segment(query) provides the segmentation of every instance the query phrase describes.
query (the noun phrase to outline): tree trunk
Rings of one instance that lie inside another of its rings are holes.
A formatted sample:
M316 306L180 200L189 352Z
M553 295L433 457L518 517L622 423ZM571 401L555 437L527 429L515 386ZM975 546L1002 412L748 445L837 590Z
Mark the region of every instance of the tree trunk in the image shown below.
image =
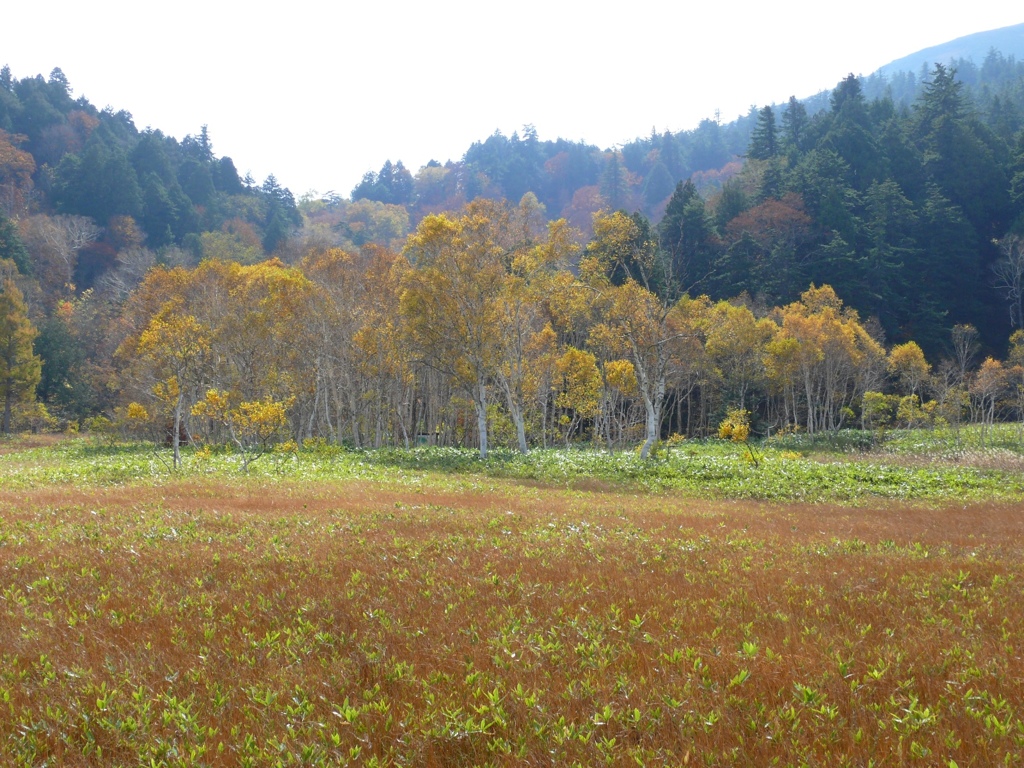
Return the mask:
M645 396L644 401L646 412L646 439L641 451L641 458L646 460L649 456L652 448L658 437L658 425L659 417L653 403L650 398Z
M507 401L510 415L515 426L518 444L518 448L521 454L526 455L529 450L525 433L525 421L522 409L515 400L510 391L506 388Z
M488 452L487 420L486 403L486 385L483 379L478 380L476 396L473 401L477 411L480 452L480 458L487 458Z
M3 435L9 435L11 430L12 411L13 391L14 382L10 379L7 383L4 406L2 429Z
M659 439L661 415L665 392L665 378L660 378L657 382L653 398L644 392L644 402L647 415L646 422L646 440L641 451L641 459L647 459L655 443Z
M173 457L173 465L175 469L179 468L181 463L180 450L180 430L182 414L182 397L179 393L175 406L174 413L172 441Z

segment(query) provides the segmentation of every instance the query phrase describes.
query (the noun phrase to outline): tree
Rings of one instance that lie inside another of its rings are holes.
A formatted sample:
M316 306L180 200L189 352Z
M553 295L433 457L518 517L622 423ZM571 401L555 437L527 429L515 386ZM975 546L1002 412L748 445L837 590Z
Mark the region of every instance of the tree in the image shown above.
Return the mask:
M425 218L409 239L404 252L412 268L405 275L401 295L401 311L422 363L442 372L469 395L476 412L481 458L488 454L487 386L494 367L498 341L492 330L505 271L502 261L502 249L492 227L488 201L478 200L471 204L461 216L430 215Z
M641 449L641 457L647 459L660 435L666 396L670 388L694 355L693 346L700 344L698 328L693 316L700 310L701 304L684 296L677 302L667 303L631 278L621 286L604 288L603 300L607 305L604 322L597 324L591 333L590 344L607 348L631 361L646 414L645 440Z
M732 245L718 264L720 271L717 282L725 296L736 296L743 290L763 296L772 301L784 300L795 295L808 280L809 244L811 240L812 220L804 210L803 202L799 195L789 193L780 199L769 199L733 218L724 229L723 235Z
M542 309L543 298L550 295L554 273L559 268L565 268L578 249L575 243L575 234L562 219L548 225L546 238L538 238L531 232L530 213L536 213L536 198L529 192L505 225L519 232L509 244L511 252L505 259L506 272L496 306L494 330L498 340L495 363L494 376L499 388L504 394L509 413L515 427L519 451L525 454L528 449L525 430L525 413L536 379L544 377L541 372L531 372L532 368L544 365L545 346L541 339L550 329L545 325Z
M1008 381L1007 372L998 360L988 357L983 362L970 384L969 391L972 401L972 409L977 414L982 425L982 443L989 428L993 425L997 408L1002 397L1008 389Z
M263 249L268 254L273 254L286 242L292 231L301 225L302 220L295 203L292 193L286 188L281 187L272 173L265 181L261 188L266 205L266 211L263 221Z
M750 145L747 152L747 158L759 160L767 160L778 155L779 147L774 109L770 106L766 106L757 112L757 123L752 134Z
M38 333L29 320L23 296L10 276L3 280L0 292L0 394L3 398L2 434L10 434L13 408L14 404L34 400L41 373L41 359L33 352L33 341Z
M31 266L29 260L29 255L14 223L0 209L0 260L12 261L20 273L29 275Z
M951 331L951 340L954 356L953 361L955 365L956 383L962 387L966 387L968 382L968 374L980 347L978 330L972 325L968 324L956 324Z
M711 245L711 224L704 202L691 179L678 184L666 207L665 214L657 229L657 241L662 254L660 271L662 275L660 286L648 285L650 289L659 292L667 301L677 300L685 291L695 295L708 290L714 271L713 251Z
M913 340L892 348L889 353L887 362L888 372L898 381L900 393L904 395L923 395L922 389L931 376L931 367L928 363L922 350Z
M58 307L58 311L40 324L39 331L33 346L42 361L41 376L37 389L37 398L50 409L58 409L56 413L77 419L88 414L93 400L88 381L84 373L86 352L81 340L77 338L69 322L73 312L73 304L65 302Z
M600 411L602 380L600 372L596 364L596 357L590 352L569 347L557 360L556 367L559 381L556 386L557 394L554 405L567 411L560 421L564 430L564 438L567 447L581 421L595 417Z
M812 287L801 295L801 300L779 310L781 325L773 340L768 344L766 361L769 379L783 397L786 420L794 423L801 418L808 433L838 429L852 412L850 408L868 391L876 389L884 370L885 352L860 323L856 311L843 308L843 303L830 286Z
M308 320L312 331L312 341L303 354L316 369L316 391L311 412L319 414L324 426L322 431L339 442L346 438L357 447L367 444L382 445L389 432L409 444L409 433L416 431L416 422L430 407L414 396L409 346L398 305L398 288L408 264L400 255L379 246L365 246L357 255L335 248L306 256L301 265L320 293L319 308Z
M643 194L647 211L652 211L671 194L674 188L673 179L670 172L663 162L658 162L651 170L647 176L643 188Z
M27 239L35 260L33 272L50 298L55 299L62 294L71 293L74 289L74 276L80 250L100 237L101 231L91 219L82 216L60 215L52 217L40 214L31 218L27 226Z
M664 292L669 289L666 285L672 276L666 274L666 268L671 265L658 262L659 250L647 220L640 214L628 215L620 210L612 213L598 212L593 219L594 236L586 248L586 263L580 266L587 270L592 270L615 285L621 285L632 278L649 290Z
M294 396L285 401L277 401L269 398L259 401L245 401L235 404L228 392L212 389L207 391L206 396L191 408L192 415L211 419L226 428L232 441L238 449L242 459L242 469L247 472L250 464L268 452L287 426L287 412L294 402Z
M758 320L748 307L722 301L714 306L708 317L705 350L711 362L718 370L724 381L730 404L746 411L751 391L763 386L766 380L764 360L767 346L778 327L768 318Z
M612 210L625 210L631 205L631 193L629 181L629 172L623 165L621 161L621 154L617 151L612 151L608 156L600 181L600 192L608 208Z
M809 120L805 106L793 96L791 96L782 115L782 144L792 157L798 157L809 149Z
M912 204L904 195L896 182L890 180L871 185L864 195L865 211L863 228L866 240L861 274L857 285L847 287L849 302L868 314L880 317L888 332L896 331L901 318L902 297L909 293L905 265L914 263L919 259L913 236L918 224L917 216Z
M1018 329L1011 334L1009 341L1009 347L1007 359L1007 385L1019 422L1018 433L1019 437L1024 437L1024 329Z
M997 288L1003 293L1007 301L1011 328L1016 329L1024 329L1024 238L1011 234L999 242L1002 258L993 265Z
M394 164L387 160L378 173L367 172L359 184L353 189L351 197L353 201L365 199L387 204L400 205L407 205L413 202L416 185L410 172L406 169L401 161Z
M151 321L138 340L134 353L153 379L152 394L170 408L172 417L171 441L174 467L180 467L180 440L183 418L189 411L189 400L203 381L210 350L210 332L193 315L182 314L182 307L176 302L169 302Z
M956 78L956 70L937 64L923 94L915 105L915 137L924 159L925 170L946 196L963 210L965 216L985 243L1004 232L1010 209L1010 179L1005 168L997 160L998 141L970 115L962 84Z
M57 167L54 182L54 196L58 209L65 214L88 216L99 222L106 222L111 216L120 215L140 217L142 213L143 196L135 170L127 156L119 146L109 148L94 136L81 156L66 154Z
M871 121L859 79L851 74L838 84L831 97L831 123L822 140L824 146L836 152L847 164L851 185L860 192L884 175L884 162L872 132Z
M26 136L13 136L0 129L0 212L10 216L18 216L25 212L33 186L32 177L36 170L36 162L31 154L19 148Z

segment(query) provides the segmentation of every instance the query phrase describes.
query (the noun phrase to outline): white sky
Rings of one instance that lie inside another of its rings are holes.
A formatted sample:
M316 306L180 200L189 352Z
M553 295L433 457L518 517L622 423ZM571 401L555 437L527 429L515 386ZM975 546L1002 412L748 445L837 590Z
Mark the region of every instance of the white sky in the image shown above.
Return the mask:
M639 0L623 3L522 0L506 5L456 0L352 2L239 2L182 0L172 3L49 0L9 3L0 20L0 58L18 79L62 68L77 95L97 106L129 110L140 130L150 125L180 139L207 123L216 155L232 157L238 170L261 181L271 172L298 196L309 190L347 195L367 170L378 170L385 160L402 160L413 173L429 160L459 159L471 143L499 130L508 135L527 123L534 123L541 139L582 139L604 148L658 131L690 129L717 110L727 122L750 108L830 89L849 72L866 75L894 59L951 39L1024 21L1024 11L1008 0L977 0L967 3L873 0L845 4L803 0L703 3Z

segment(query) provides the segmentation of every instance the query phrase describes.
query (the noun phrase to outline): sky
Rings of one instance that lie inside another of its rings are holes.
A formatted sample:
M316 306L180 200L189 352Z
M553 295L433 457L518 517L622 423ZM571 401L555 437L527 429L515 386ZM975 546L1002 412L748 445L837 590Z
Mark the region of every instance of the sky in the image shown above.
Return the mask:
M298 197L308 192L348 195L364 173L400 159L413 173L430 160L459 159L470 145L499 130L506 135L532 123L542 140L564 137L608 148L657 131L691 130L705 117L731 121L751 108L832 89L848 73L867 75L896 58L966 35L1023 22L1024 10L1004 0L950 4L909 0L871 0L839 4L802 1L705 3L635 0L625 3L524 0L501 5L453 0L416 1L243 3L230 0L183 0L173 3L48 0L44 3L10 3L0 24L0 59L18 79L62 68L76 97L85 96L95 107L130 111L138 128L154 127L179 139L207 125L216 156L230 156L239 170L262 182L271 172Z

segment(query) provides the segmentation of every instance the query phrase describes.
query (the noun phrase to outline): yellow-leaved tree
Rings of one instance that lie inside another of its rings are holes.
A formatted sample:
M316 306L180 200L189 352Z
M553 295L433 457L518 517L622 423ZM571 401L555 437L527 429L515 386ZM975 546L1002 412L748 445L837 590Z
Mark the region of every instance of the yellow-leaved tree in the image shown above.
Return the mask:
M556 387L557 394L555 405L564 410L560 421L563 428L563 437L567 447L580 423L586 419L592 419L600 412L602 388L602 378L596 363L596 357L590 352L569 347L557 360L558 381Z
M265 454L284 431L288 423L287 412L294 402L294 396L282 401L267 398L256 401L233 402L232 396L228 392L212 389L207 391L204 399L195 404L192 409L193 415L210 419L226 428L232 442L240 453L243 471L247 471L251 463Z
M135 342L133 352L137 369L151 381L151 393L170 412L172 423L170 436L173 454L173 466L177 468L181 465L180 447L183 417L187 414L190 402L194 402L207 374L210 360L210 330L191 315L185 314L179 302L170 301L152 319Z
M533 195L527 195L518 207L482 198L468 205L461 215L428 215L409 238L404 253L411 267L403 276L400 305L415 356L423 363L446 374L456 386L467 394L476 412L480 454L485 457L488 451L488 384L495 380L503 393L516 429L519 449L527 450L523 412L527 396L525 364L531 337L544 327L536 307L537 285L554 260L558 250L543 247L539 224L539 207Z
M592 347L606 350L610 355L631 361L646 415L645 439L640 454L646 460L659 437L667 392L675 386L703 349L703 332L700 317L706 310L706 300L692 300L681 290L677 277L642 220L619 213L594 215L594 236L580 264L580 272L594 293L594 300L604 318L591 329L589 342Z
M504 274L500 246L493 236L489 212L484 205L473 204L463 216L431 215L424 218L409 239L404 251L411 267L404 275L400 306L413 347L413 354L424 364L442 372L450 378L455 386L468 394L476 412L480 455L485 458L488 452L487 385L496 358L498 340L493 330Z
M33 341L38 333L29 320L23 296L11 276L6 276L0 284L0 394L3 398L2 432L9 435L11 429L13 406L18 403L35 400L35 392L41 376L41 359L33 352ZM9 266L5 271L10 275L14 270L13 264L7 260L2 266Z
M885 350L866 332L854 310L845 308L831 286L812 287L801 295L801 300L776 311L780 327L766 349L766 367L769 379L784 402L785 421L790 424L802 423L808 433L838 429L852 413L851 408L866 391L876 389L885 372Z

